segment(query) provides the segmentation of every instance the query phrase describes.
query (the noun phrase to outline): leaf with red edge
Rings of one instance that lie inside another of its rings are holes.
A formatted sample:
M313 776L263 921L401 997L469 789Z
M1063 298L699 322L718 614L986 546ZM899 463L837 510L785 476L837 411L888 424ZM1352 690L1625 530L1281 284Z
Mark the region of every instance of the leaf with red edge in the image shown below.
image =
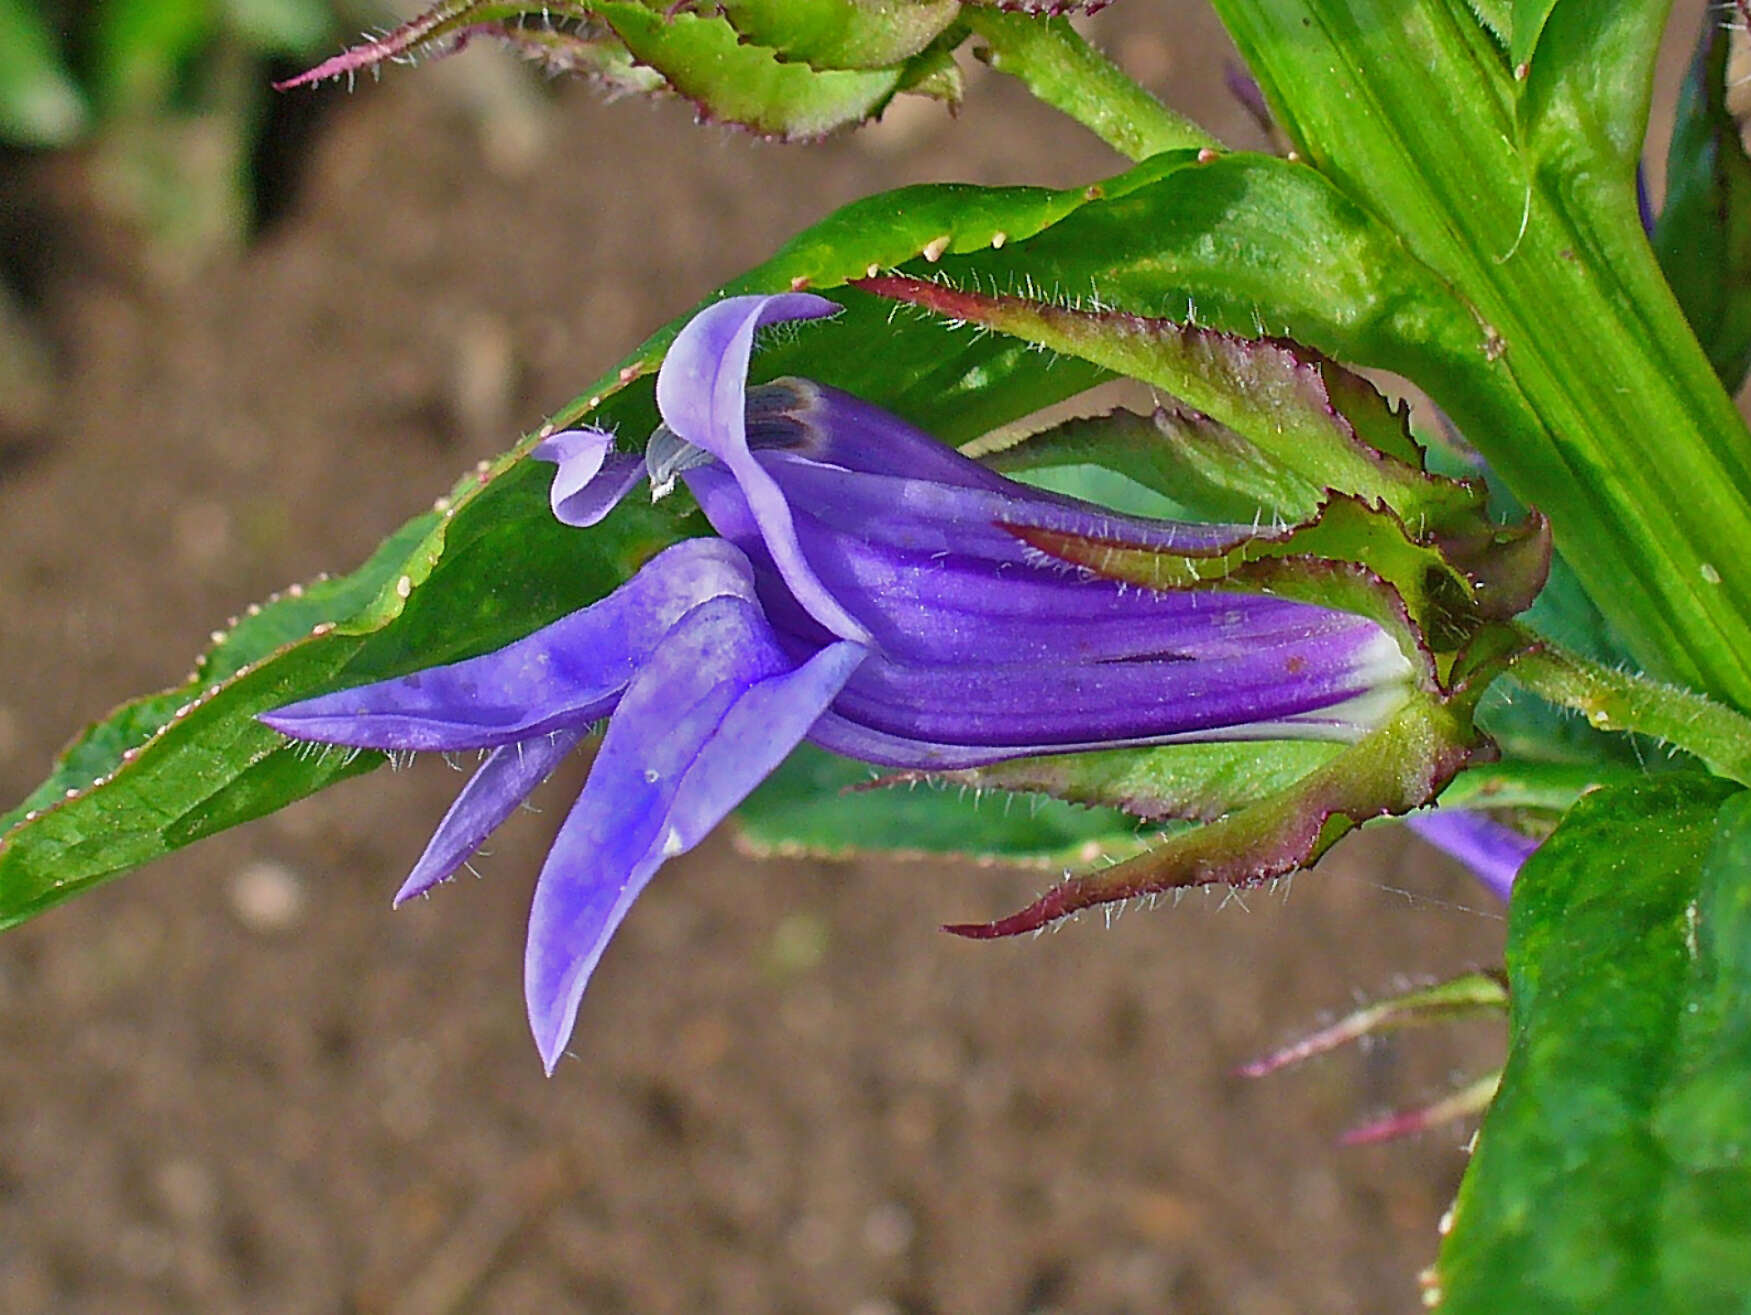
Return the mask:
M954 98L954 80L944 81L928 46L912 57L873 67L813 67L807 62L788 62L773 48L747 41L721 14L665 13L633 0L510 0L446 0L382 36L352 48L277 86L282 90L378 69L382 64L453 54L478 37L496 38L555 72L583 72L624 91L672 91L694 102L702 118L733 124L780 140L813 139L875 116L897 92L915 87L925 94Z

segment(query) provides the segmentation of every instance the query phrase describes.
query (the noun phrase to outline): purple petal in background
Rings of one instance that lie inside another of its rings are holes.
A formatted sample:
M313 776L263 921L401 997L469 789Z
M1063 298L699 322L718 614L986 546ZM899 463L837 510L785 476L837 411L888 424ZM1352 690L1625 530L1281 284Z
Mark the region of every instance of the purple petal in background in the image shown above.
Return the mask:
M1635 176L1635 190L1639 218L1645 234L1652 238L1656 225L1656 216L1653 209L1643 164L1638 160Z
M1538 842L1478 812L1456 809L1437 809L1405 816L1405 824L1427 842L1465 864L1488 889L1504 901L1509 898L1512 886L1522 864L1538 846Z
M499 747L478 768L445 815L418 862L393 900L396 907L451 876L583 738L583 728L557 731Z

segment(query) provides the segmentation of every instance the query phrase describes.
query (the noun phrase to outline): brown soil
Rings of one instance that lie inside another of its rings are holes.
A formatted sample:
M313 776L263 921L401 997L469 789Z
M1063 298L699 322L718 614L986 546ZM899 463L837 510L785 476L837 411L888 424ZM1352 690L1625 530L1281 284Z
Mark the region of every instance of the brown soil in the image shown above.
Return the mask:
M1339 1150L1338 1132L1387 1106L1428 1100L1496 1060L1499 1026L1402 1038L1249 1084L1232 1067L1366 993L1500 958L1500 914L1457 873L1395 833L1370 835L1277 893L1205 898L1013 944L973 945L938 934L937 923L1007 910L1043 877L944 864L750 862L723 837L667 869L628 921L590 989L568 1063L543 1080L521 1016L520 959L526 899L553 816L518 820L479 866L486 875L391 916L387 898L459 783L437 760L361 780L174 857L0 938L0 1309L9 1312L897 1312L1380 1312L1408 1310L1463 1162L1464 1127L1381 1148ZM644 333L838 203L919 178L1069 182L1115 167L1102 148L992 76L977 77L959 123L930 107L806 152L693 126L683 106L600 102L580 87L533 97L484 52L359 91L324 123L286 216L246 255L179 287L146 279L118 233L83 213L84 161L49 162L6 200L41 236L37 313L61 368L53 423L1 449L0 800L22 796L72 727L124 697L177 681L207 632L251 599L322 570L346 570L464 468L539 420ZM1222 45L1206 23L1163 43L1138 14L1111 32L1131 66L1238 142L1255 136L1220 90ZM556 805L577 787L575 767L543 797Z

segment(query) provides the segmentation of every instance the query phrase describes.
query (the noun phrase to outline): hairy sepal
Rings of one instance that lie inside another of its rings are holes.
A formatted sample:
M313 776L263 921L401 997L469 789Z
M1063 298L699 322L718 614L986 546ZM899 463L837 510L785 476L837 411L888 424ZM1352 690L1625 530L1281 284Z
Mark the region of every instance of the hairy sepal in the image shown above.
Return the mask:
M949 925L945 930L974 939L991 939L1035 931L1082 910L1205 885L1253 886L1311 865L1344 835L1371 818L1407 812L1432 800L1477 751L1488 751L1471 726L1469 693L1448 696L1417 691L1392 719L1308 774L1301 782L1201 827L1173 835L1157 847L1104 870L1069 877L1023 910L992 922Z
M1200 557L1181 553L1167 554L1111 539L1017 526L1012 532L1039 551L1106 577L1158 589L1205 586L1274 594L1366 615L1395 636L1411 662L1432 673L1431 653L1457 653L1484 625L1510 617L1531 603L1548 569L1548 528L1538 521L1522 529L1483 534L1461 555L1432 537L1419 541L1390 510L1369 508L1354 498L1334 497L1307 524L1261 532L1226 554Z
M923 782L949 787L1047 795L1079 805L1114 807L1145 821L1211 821L1261 797L1289 787L1342 751L1342 745L1327 741L1297 740L1174 744L1017 759L983 767L944 773L902 772L876 778L869 787L907 786Z
M857 280L854 285L867 292L923 308L951 321L979 325L1148 383L1240 434L1314 492L1342 492L1392 510L1418 530L1475 515L1483 497L1481 486L1429 474L1409 433L1405 413L1394 410L1371 385L1311 349L1285 338L1248 338L1214 328L1108 309L1076 309L1015 296L988 294L900 273ZM1280 510L1300 520L1314 507L1300 499ZM1368 416L1361 427L1350 413Z

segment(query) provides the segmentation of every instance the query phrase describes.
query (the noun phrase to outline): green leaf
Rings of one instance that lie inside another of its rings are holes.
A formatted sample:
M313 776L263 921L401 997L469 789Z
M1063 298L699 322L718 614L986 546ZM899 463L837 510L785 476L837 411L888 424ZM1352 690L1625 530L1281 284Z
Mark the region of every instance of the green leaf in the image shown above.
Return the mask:
M1051 866L1127 857L1142 850L1153 832L1141 831L1137 820L1112 809L1084 808L1054 800L961 786L943 787L913 782L872 790L870 767L805 745L760 787L735 814L742 842L757 853L840 858L863 852L944 855Z
M920 53L948 29L960 12L959 0L722 0L721 11L746 41L771 49L785 59L804 62L818 69L875 69L898 64Z
M1583 1315L1742 1311L1751 1292L1751 1250L1743 1242L1751 1210L1751 1028L1751 795L1694 775L1610 788L1588 795L1527 863L1516 884L1507 945L1513 1040L1500 1091L1482 1126L1437 1268L1441 1310L1455 1314L1512 1311Z
M218 829L277 808L381 760L298 748L253 721L256 713L329 689L415 670L494 648L606 593L660 547L704 528L678 496L653 508L633 498L604 525L582 533L556 523L545 500L552 467L525 460L532 437L480 473L468 475L434 513L415 518L354 576L289 592L238 622L180 687L127 705L80 736L43 786L0 822L0 925L18 921L113 875ZM849 306L841 317L772 339L754 362L758 376L799 372L848 388L954 441L965 439L1082 390L1101 376L1086 366L1044 370L1023 343L992 339L973 341L922 320L889 324L886 303L845 293ZM802 235L772 261L740 279L735 291L781 291L799 279L829 286L875 262L904 261L945 232L964 244L1036 232L1087 204L1084 191L926 187L870 200ZM664 329L560 423L581 417L639 440L656 425L651 374L682 320ZM1154 175L1146 168L1113 183L1120 190Z
M83 96L61 58L54 37L37 5L30 0L0 0L0 139L31 147L53 147L67 144L79 136L87 124L88 112Z
M1654 245L1662 267L1686 317L1702 343L1718 376L1729 390L1737 391L1751 365L1751 159L1746 156L1738 122L1727 106L1730 31L1708 20L1682 93L1668 155L1666 199L1655 230Z

